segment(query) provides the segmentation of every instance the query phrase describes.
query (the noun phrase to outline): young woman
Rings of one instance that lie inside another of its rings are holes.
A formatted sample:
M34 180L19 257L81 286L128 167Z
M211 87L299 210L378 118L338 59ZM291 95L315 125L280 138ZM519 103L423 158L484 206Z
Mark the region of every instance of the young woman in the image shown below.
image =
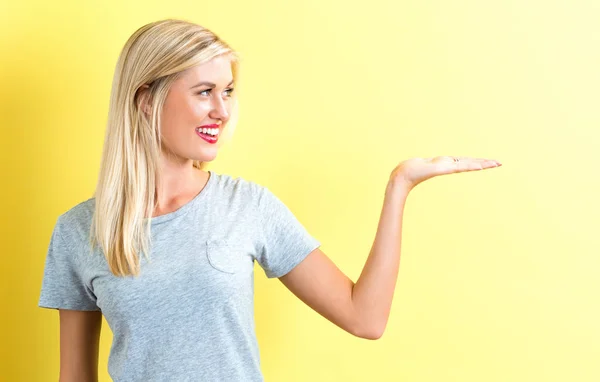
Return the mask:
M103 314L114 334L107 371L114 381L263 381L253 319L253 261L257 261L269 278L279 278L295 295L320 314L350 334L369 339L378 339L386 327L399 267L402 217L407 194L418 184L437 175L484 169L500 165L494 160L449 157L415 158L401 162L391 173L375 240L361 275L356 283L343 274L320 249L320 242L311 236L282 202L263 185L204 169L204 165L215 158L223 138L233 134L237 112L234 88L238 80L238 56L224 41L206 28L186 21L169 19L151 23L138 29L125 44L116 66L99 177L94 197L75 206L57 218L47 254L39 306L60 310L60 381L97 381L98 350Z

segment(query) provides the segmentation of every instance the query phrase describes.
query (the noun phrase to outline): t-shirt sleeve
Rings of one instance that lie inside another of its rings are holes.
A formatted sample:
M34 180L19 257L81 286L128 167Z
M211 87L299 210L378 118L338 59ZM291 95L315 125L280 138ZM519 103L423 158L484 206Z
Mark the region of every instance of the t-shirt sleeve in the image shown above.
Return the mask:
M266 187L261 186L259 191L258 204L259 229L262 233L260 236L262 240L257 256L257 261L263 269L268 278L277 278L286 274L302 261L310 253L321 245L303 226L286 205Z
M60 217L52 233L46 257L41 289L38 306L42 308L63 309L90 311L99 311L100 309L96 304L96 298L90 289L83 282L77 259L76 247L65 240L61 232Z

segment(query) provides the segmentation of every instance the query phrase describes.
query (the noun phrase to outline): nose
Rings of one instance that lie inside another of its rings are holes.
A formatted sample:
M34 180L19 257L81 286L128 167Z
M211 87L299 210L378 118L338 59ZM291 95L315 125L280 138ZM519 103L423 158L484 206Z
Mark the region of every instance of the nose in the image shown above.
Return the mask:
M229 119L229 115L228 102L219 97L215 97L213 103L212 102L211 118L219 119L225 122Z

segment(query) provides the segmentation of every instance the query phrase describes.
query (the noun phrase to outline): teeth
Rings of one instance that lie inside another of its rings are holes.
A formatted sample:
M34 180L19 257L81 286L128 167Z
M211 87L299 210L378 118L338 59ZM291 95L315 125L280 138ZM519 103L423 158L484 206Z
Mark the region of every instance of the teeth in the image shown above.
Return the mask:
M214 136L218 135L219 129L217 128L198 128L197 130L202 133L204 134L208 134Z

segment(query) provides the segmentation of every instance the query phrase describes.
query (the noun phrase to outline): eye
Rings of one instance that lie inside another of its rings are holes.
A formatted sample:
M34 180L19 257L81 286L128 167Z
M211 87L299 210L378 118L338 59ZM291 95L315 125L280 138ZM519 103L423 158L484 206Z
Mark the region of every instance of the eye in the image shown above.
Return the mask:
M231 97L231 94L234 90L234 88L229 88L224 91L227 93L227 97ZM207 89L198 93L198 95L205 95L204 92L205 93L209 93L213 90L211 89ZM205 94L208 95L210 94Z

